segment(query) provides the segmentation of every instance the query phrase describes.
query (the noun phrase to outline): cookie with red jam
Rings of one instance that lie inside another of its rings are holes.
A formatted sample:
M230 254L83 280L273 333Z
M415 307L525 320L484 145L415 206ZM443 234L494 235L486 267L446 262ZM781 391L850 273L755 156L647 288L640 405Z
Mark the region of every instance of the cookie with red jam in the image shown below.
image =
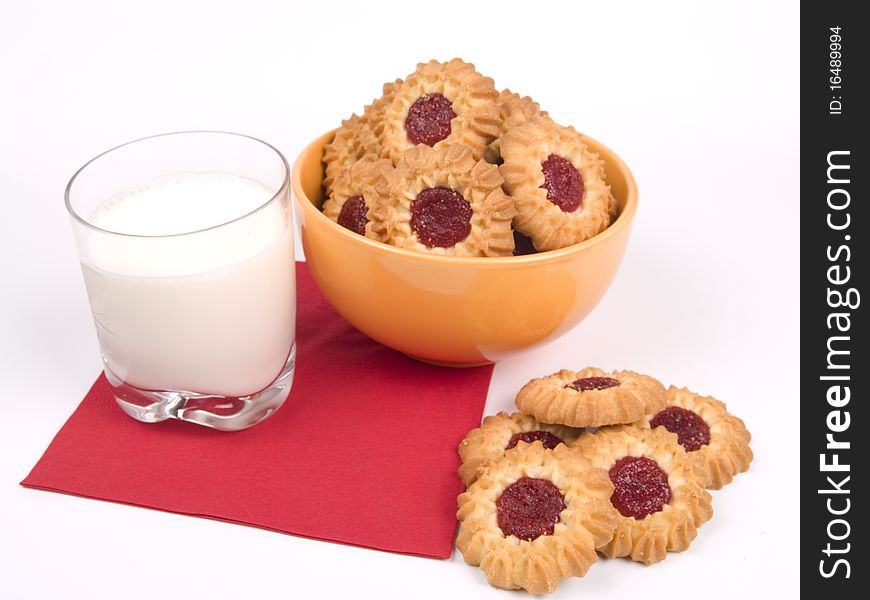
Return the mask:
M381 97L373 101L370 105L366 106L363 115L363 120L370 134L365 137L364 142L370 145L370 150L380 155L380 140L383 134L383 130L386 112L389 107L395 98L396 92L404 83L400 78L392 82L384 83Z
M541 110L539 104L527 96L521 96L506 89L500 92L496 100L499 107L501 124L499 130L499 136L488 145L486 152L486 159L490 162L496 164L502 164L501 150L501 143L504 136L507 132L521 125L534 118L541 116L547 116L546 112Z
M610 501L619 514L618 523L612 540L598 549L608 558L628 556L633 560L649 565L665 559L668 552L678 552L686 550L697 535L697 528L712 517L712 498L698 479L691 460L677 441L676 435L659 428L653 430L627 426L605 428L578 438L572 445L595 467L607 470L614 489Z
M540 441L546 449L552 449L560 445L571 443L580 435L580 430L563 426L542 423L530 416L519 413L509 414L505 412L500 412L496 415L487 416L480 427L469 432L460 444L458 449L462 464L458 471L459 477L466 486L470 485L492 464L503 457L506 451L515 447L520 441L528 443Z
M458 142L470 148L475 158L482 158L487 147L499 134L500 112L496 101L498 94L491 79L480 75L470 63L455 58L445 63L434 61L418 64L416 71L395 89L395 95L386 110L380 135L381 156L389 158L398 164L406 150L420 144L437 148Z
M563 370L548 376L531 380L516 395L516 406L520 411L546 423L556 423L579 428L631 423L639 420L642 416L663 409L665 404L665 388L659 381L649 376L626 370L608 372L592 367L579 371Z
M367 128L363 119L354 113L350 118L342 121L341 125L335 132L334 136L324 147L323 161L325 168L323 183L327 196L331 193L333 183L338 176L349 169L359 160L368 154L373 158L377 158L376 147L373 152L364 142L368 135Z
M553 250L584 241L596 235L608 227L615 213L615 201L605 180L604 167L597 154L588 149L581 135L571 127L559 126L546 116L540 116L509 130L502 139L500 151L503 162L499 168L505 180L504 190L515 199L518 213L513 225L519 232L530 237L538 251Z
M504 589L524 589L533 594L552 592L564 578L583 575L597 559L596 549L610 542L619 516L609 501L614 489L605 469L591 469L578 452L548 451L539 440L530 444L520 441L514 449L509 450L459 497L457 517L460 523L456 545L468 564L480 566L491 585Z
M424 145L415 146L406 152L396 169L396 182L391 195L373 214L373 220L378 224L375 232L391 245L434 254L458 256L510 256L515 248L510 223L516 213L513 200L502 192L502 181L496 166L474 158L473 153L466 146L455 144L434 149Z
M359 160L365 157L375 161L380 151L379 137L382 131L385 111L395 95L395 89L402 83L401 79L394 82L384 84L382 96L365 107L361 118L354 114L349 119L342 121L342 125L336 131L332 139L324 147L325 176L323 182L327 195L331 193L333 183L338 176L349 169Z
M322 209L324 215L346 228L360 235L379 241L383 241L378 231L382 227L377 223L373 222L375 209L383 203L382 197L388 196L395 179L395 171L390 161L385 159L377 159L373 156L369 155L354 163L351 167L342 172L334 181L328 198L324 203Z
M707 489L720 489L732 481L736 474L747 471L754 456L749 445L751 435L742 420L728 412L724 403L712 397L699 395L687 389L671 386L666 393L666 407L659 411L647 415L636 424L641 427L662 428L677 435L680 443L694 462L696 470Z
M523 256L537 253L537 250L534 246L530 238L514 230L513 231L515 248L513 252L513 256Z

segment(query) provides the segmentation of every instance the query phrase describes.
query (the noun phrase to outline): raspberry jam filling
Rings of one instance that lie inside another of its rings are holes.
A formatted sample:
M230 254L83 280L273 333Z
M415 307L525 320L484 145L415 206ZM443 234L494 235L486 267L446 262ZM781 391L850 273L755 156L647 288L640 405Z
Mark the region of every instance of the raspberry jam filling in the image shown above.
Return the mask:
M522 234L515 230L513 230L513 235L515 244L515 248L513 252L514 256L533 254L537 252L530 238Z
M515 447L519 441L523 441L527 443L531 443L535 441L541 441L544 447L551 450L560 444L565 443L559 437L549 432L540 431L521 432L514 434L510 439L505 449L510 449Z
M688 451L695 451L710 443L710 429L708 425L699 415L692 411L681 407L671 406L658 413L650 422L652 429L662 425L670 432L677 434L679 443Z
M667 475L654 460L647 457L626 456L618 460L608 472L615 489L611 497L611 503L623 516L638 519L642 519L648 515L659 511L672 499Z
M520 539L531 541L542 535L553 535L554 525L560 521L560 513L565 507L564 499L558 488L549 480L523 477L507 487L496 502L498 524L505 536L513 535Z
M581 175L568 160L551 153L541 164L542 171L545 179L542 188L547 190L547 199L557 206L564 212L573 212L579 208L582 202L584 194L584 183Z
M365 236L365 227L368 221L367 216L368 209L362 196L354 196L345 200L338 217L338 223L344 227L361 235Z
M605 389L618 386L619 382L617 379L609 377L589 377L576 380L564 387L573 389L580 392L584 391Z
M405 122L405 127L409 140L414 144L425 144L431 147L451 134L451 121L457 116L452 108L452 102L439 93L434 93L423 95L414 102L409 109Z
M419 240L429 248L438 247L447 248L465 239L471 231L470 223L472 212L470 205L458 191L445 187L425 188L410 205L411 218L410 225Z

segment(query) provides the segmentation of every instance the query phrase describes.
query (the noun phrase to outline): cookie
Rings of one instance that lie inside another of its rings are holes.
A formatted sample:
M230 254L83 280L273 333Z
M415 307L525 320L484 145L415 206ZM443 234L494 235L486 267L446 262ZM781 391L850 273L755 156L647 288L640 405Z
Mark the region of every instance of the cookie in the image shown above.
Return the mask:
M553 250L584 241L598 234L609 226L616 204L605 178L604 167L597 154L588 149L581 135L571 127L559 126L546 116L540 116L510 130L502 137L500 152L503 163L499 168L505 182L505 191L515 199L518 214L514 222L517 231L530 237L538 251Z
M514 230L513 229L514 242L515 248L513 252L513 256L523 256L537 253L537 250L534 246L530 238Z
M470 148L475 158L482 158L487 147L499 134L500 112L492 79L480 75L470 63L455 58L445 63L434 61L419 64L415 72L396 88L394 97L386 109L380 138L381 156L389 158L396 164L401 160L406 150L420 144L437 148L458 142Z
M538 116L547 116L546 112L541 110L539 104L527 96L521 96L506 89L500 92L496 100L500 113L500 119L499 136L488 145L486 152L486 159L495 164L503 164L500 151L502 139L507 132Z
M691 460L677 441L677 436L662 429L641 429L630 425L605 428L578 438L572 445L595 467L606 469L614 486L611 503L619 513L618 523L612 540L598 549L608 558L627 556L634 560L648 565L665 559L668 552L679 552L687 549L697 534L697 528L712 517L712 498L698 479Z
M457 517L460 523L456 545L467 563L480 566L491 585L505 589L524 589L533 594L552 592L563 578L583 576L597 559L596 548L609 543L619 517L608 500L614 489L604 469L591 469L577 452L559 452L545 449L539 440L529 444L521 442L491 467L459 497Z
M530 381L517 393L516 406L520 411L546 423L556 423L578 428L631 423L640 419L645 415L661 410L665 405L665 390L663 385L654 378L631 371L618 371L608 372L595 368L587 368L580 371L562 370L554 374Z
M394 169L390 161L385 159L377 159L371 154L354 163L350 168L345 170L334 180L329 197L323 204L324 215L351 231L378 241L383 241L378 231L382 229L378 224L373 222L373 210L382 204L381 198L388 195L395 177Z
M510 256L514 249L511 222L516 213L512 199L505 195L501 188L502 181L496 166L474 158L472 152L463 145L455 144L434 149L424 145L413 147L404 154L396 169L396 184L390 197L373 216L379 227L376 231L384 241L395 246L434 254L458 256Z
M325 166L325 174L323 183L327 196L331 193L333 183L339 175L349 169L365 155L370 154L373 160L377 158L377 149L366 145L365 141L369 134L364 120L353 113L350 118L342 121L341 126L336 130L332 139L324 147L323 162Z
M677 435L680 443L694 462L703 484L709 489L720 489L732 481L736 474L747 471L754 456L749 445L751 435L742 420L727 411L725 404L714 398L697 394L687 389L672 386L666 391L667 405L664 409L646 416L636 424L641 427L663 428Z
M366 157L373 161L378 158L380 150L379 136L382 131L385 111L395 96L395 89L402 83L401 79L394 82L384 84L382 96L365 107L361 118L354 114L337 129L333 139L324 146L324 156L325 174L323 182L327 196L331 195L333 183L338 176L349 169L359 160Z
M558 425L542 424L532 417L518 413L509 414L505 412L500 412L496 415L486 417L480 427L470 431L459 445L459 452L462 463L458 471L459 477L466 486L470 485L493 463L503 457L506 451L515 447L520 441L531 443L536 440L541 442L545 448L552 449L561 444L567 444L574 441L580 434L579 430Z
M382 96L374 101L369 105L365 107L362 118L366 128L366 132L360 142L368 146L369 151L379 155L381 151L380 141L383 133L386 111L395 98L396 92L403 84L402 79L398 79L393 82L384 83L382 91Z

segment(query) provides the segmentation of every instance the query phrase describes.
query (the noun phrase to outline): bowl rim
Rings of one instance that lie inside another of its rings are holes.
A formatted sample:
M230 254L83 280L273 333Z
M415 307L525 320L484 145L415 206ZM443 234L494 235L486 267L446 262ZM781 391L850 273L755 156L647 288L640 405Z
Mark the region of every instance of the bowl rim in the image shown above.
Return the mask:
M609 162L622 174L626 182L626 194L625 205L616 220L607 229L587 240L558 249L519 256L491 257L462 257L424 253L419 251L392 246L355 233L339 225L324 215L308 197L301 185L301 171L304 160L315 146L324 146L327 139L337 131L333 130L318 137L305 146L296 158L291 171L291 187L296 203L306 215L306 219L310 217L321 219L329 226L333 227L336 233L345 237L349 242L362 244L377 252L401 257L413 261L449 264L463 264L476 267L502 267L506 265L527 265L554 262L598 245L619 234L621 230L630 227L637 210L638 192L636 181L631 171L619 155L611 149L590 136L584 135L582 137L612 155L614 160Z

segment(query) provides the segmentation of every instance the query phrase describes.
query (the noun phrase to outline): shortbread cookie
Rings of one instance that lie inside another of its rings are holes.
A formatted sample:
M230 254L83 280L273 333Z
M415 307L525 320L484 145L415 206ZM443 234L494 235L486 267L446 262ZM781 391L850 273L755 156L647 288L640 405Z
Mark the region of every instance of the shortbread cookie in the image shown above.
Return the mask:
M324 215L351 231L378 241L383 241L378 231L383 230L380 225L373 222L375 209L382 204L382 198L389 196L390 191L395 179L395 171L390 161L386 159L376 159L370 155L359 160L335 179L329 197L323 204Z
M618 371L608 372L595 368L587 368L577 372L565 370L528 382L519 392L516 398L516 406L522 412L547 423L556 423L578 428L630 423L639 420L643 415L655 412L665 407L665 390L663 385L654 378L631 371Z
M353 113L349 119L343 120L341 125L336 131L332 140L324 146L323 162L325 166L325 175L323 182L327 195L331 193L333 183L338 175L347 170L365 155L369 154L376 158L377 154L377 147L373 148L365 143L369 135L364 120Z
M485 417L481 426L469 432L459 445L459 452L462 462L458 472L460 478L466 486L471 485L483 472L487 467L504 456L506 450L512 449L521 441L529 443L540 441L546 449L552 449L561 444L567 444L574 441L581 434L579 430L562 426L541 423L532 417L518 413L509 414L500 411L497 415Z
M392 82L388 82L383 85L383 92L381 97L375 100L369 105L365 107L362 119L365 125L366 130L362 138L361 143L367 146L369 152L380 154L380 141L383 133L386 111L395 98L396 90L402 86L403 82L400 78Z
M563 578L584 575L597 558L595 549L609 543L619 516L608 501L614 489L604 469L591 469L579 453L546 450L539 440L530 444L521 442L491 467L459 497L457 517L460 525L456 544L468 564L480 566L491 585L505 589L524 589L533 594L552 592Z
M418 144L436 148L454 143L460 143L469 147L476 158L482 158L486 148L499 134L500 111L496 99L498 94L492 80L477 73L473 65L456 58L446 63L435 61L419 64L415 72L396 88L394 98L386 109L380 140L382 156L390 158L396 163L401 160L405 151Z
M496 101L499 107L500 115L500 122L499 136L488 145L486 153L486 159L495 164L503 164L500 151L502 138L510 130L521 125L538 116L547 116L546 112L541 110L539 104L527 96L521 96L506 89L499 93Z
M514 225L518 231L530 237L538 250L545 251L560 248L589 239L608 227L615 204L609 187L606 183L603 163L585 144L581 135L571 127L561 127L548 118L541 115L507 132L501 142L501 157L504 162L499 168L505 180L505 191L515 199L518 213Z
M735 475L747 470L754 456L749 445L751 435L742 420L726 411L725 404L714 398L693 393L687 389L671 386L667 391L667 408L644 417L637 425L643 427L662 427L675 434L693 461L704 485L709 489L719 489L732 481Z
M679 552L687 549L697 534L697 528L712 517L712 498L699 481L690 459L677 441L677 436L662 429L649 430L630 426L607 427L594 433L581 436L573 445L595 467L607 469L615 488L610 502L621 513L613 539L599 550L609 558L627 556L634 560L648 565L665 559L667 552Z
M513 229L514 242L515 248L513 252L513 256L521 256L538 253L530 238L514 230Z
M396 169L396 184L393 195L378 210L373 219L380 224L377 232L386 242L395 246L436 254L459 256L510 256L514 249L511 222L516 212L511 198L505 195L501 188L502 181L496 166L474 158L470 150L462 145L455 144L434 149L421 144L407 151Z
M353 114L349 119L344 120L331 141L324 146L325 176L323 182L327 195L331 194L333 182L339 174L349 169L364 156L374 160L378 157L380 150L379 136L382 134L385 111L395 96L395 89L402 84L402 79L394 82L384 84L382 96L365 107L361 118Z

